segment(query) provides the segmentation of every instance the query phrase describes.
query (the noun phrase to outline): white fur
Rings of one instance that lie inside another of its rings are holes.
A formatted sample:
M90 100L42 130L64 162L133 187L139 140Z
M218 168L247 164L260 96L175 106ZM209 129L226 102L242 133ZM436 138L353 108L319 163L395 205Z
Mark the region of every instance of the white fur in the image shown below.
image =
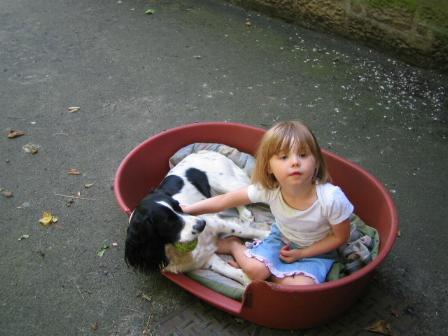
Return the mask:
M196 232L193 228L196 222L195 217L185 214L179 214L185 222L185 226L180 235L180 242L187 242L198 238L198 245L193 251L183 254L177 251L173 245L169 244L164 247L169 263L163 270L176 273L189 271L201 268L208 268L246 285L251 281L241 269L235 268L225 262L215 254L217 248L216 244L219 234L226 234L251 239L257 238L262 239L268 235L268 231L251 228L249 224L253 219L251 212L245 207L238 208L239 218L228 218L224 219L214 214L198 216L206 221L206 226L202 232ZM176 175L184 179L185 185L179 193L172 196L182 205L187 205L195 203L205 198L195 187L188 182L185 176L186 169L194 167L206 173L211 188L212 196L224 193L250 185L250 180L246 173L231 160L223 155L212 151L200 151L200 152L189 155L171 170L167 175ZM172 208L164 202L158 202L165 206Z

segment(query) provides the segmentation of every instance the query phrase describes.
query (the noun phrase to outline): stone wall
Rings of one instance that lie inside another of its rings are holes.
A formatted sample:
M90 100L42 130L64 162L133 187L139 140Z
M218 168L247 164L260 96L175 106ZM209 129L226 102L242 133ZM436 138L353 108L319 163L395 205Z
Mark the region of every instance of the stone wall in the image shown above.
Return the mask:
M232 0L232 2L246 7L263 11L275 16L281 17L311 29L335 33L356 40L360 40L370 46L390 52L408 62L423 67L439 69L444 72L448 71L448 1L444 0Z

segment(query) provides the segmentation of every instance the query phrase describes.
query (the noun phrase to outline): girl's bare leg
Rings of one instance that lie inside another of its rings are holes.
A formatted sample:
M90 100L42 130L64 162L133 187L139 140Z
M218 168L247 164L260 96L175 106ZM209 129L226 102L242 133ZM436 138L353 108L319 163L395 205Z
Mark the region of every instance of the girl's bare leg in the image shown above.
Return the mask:
M269 270L264 263L254 258L249 257L244 253L247 249L240 239L236 237L231 237L218 240L218 253L229 254L233 255L239 267L253 280L267 280L271 275ZM313 278L303 275L296 275L283 278L279 278L272 276L271 279L274 283L285 285L310 285L317 284Z
M250 279L255 280L266 280L270 276L270 272L263 262L262 262L254 258L247 257L245 253L247 249L240 239L236 237L231 237L223 239L219 239L217 244L218 248L218 253L227 254L232 254L238 264L244 272L248 275Z

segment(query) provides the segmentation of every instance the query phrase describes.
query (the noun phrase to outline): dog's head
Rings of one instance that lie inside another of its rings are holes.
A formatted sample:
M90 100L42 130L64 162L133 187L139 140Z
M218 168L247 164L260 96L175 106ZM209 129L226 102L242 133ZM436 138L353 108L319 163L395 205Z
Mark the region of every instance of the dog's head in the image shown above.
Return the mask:
M147 272L158 270L168 265L169 261L165 253L165 245L180 242L188 242L197 238L200 233L204 230L206 224L204 220L194 216L184 214L178 202L170 196L159 191L156 191L141 201L130 217L125 246L125 259L127 264L140 271Z

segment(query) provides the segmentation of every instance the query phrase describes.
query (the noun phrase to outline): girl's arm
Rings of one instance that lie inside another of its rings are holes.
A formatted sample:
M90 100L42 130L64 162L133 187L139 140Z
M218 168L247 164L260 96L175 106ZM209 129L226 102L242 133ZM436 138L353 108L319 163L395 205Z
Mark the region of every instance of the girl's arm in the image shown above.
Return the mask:
M336 225L331 225L332 229L332 233L328 236L321 240L305 248L299 249L290 249L287 247L283 247L280 251L280 259L287 263L290 263L303 258L317 256L334 250L341 246L347 242L350 236L350 222L348 219Z
M244 205L252 203L248 197L248 187L243 187L245 188L240 189L210 198L203 200L191 205L181 205L184 212L194 215L198 215L208 213L214 213L219 212L226 209Z

